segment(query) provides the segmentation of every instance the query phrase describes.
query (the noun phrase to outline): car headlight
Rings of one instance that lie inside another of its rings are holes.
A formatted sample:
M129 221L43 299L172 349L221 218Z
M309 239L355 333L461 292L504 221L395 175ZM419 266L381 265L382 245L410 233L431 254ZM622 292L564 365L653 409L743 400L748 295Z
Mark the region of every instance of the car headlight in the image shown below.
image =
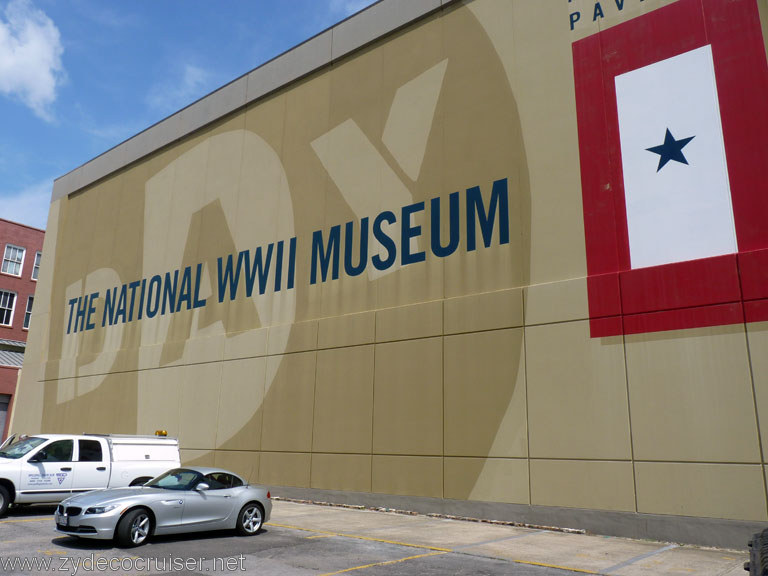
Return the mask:
M115 505L108 505L106 506L100 506L92 507L88 508L85 512L86 515L90 515L103 514L111 511L118 507Z

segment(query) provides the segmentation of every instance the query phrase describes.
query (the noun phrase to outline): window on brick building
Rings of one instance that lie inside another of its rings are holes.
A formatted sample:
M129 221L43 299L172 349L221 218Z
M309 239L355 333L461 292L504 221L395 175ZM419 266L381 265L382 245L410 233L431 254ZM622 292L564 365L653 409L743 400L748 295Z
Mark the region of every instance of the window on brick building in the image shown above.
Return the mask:
M28 329L29 327L34 298L33 296L29 296L27 302L24 319L23 325L24 329Z
M2 265L1 272L17 276L21 276L22 269L25 252L24 248L8 244L6 244Z
M37 280L38 278L39 271L41 259L41 252L36 252L33 268L31 277L33 280Z
M16 294L13 292L0 290L0 326L11 326L16 298Z

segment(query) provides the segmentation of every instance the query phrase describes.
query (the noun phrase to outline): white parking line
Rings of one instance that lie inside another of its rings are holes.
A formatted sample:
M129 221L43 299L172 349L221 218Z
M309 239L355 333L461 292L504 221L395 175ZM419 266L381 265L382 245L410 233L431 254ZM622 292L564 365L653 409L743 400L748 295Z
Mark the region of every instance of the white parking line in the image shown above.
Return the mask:
M648 552L605 569L605 573L608 574L647 558L651 557L669 550L680 547L676 544L672 544L653 551Z

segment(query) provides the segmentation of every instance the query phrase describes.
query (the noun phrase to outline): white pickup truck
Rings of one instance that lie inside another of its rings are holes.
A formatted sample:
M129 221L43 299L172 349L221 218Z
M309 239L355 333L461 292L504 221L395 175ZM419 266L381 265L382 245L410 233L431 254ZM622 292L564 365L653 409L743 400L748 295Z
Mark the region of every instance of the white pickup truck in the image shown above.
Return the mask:
M40 434L5 443L0 449L0 517L4 515L10 504L56 503L74 494L102 488L113 488L141 484L169 469L180 466L178 439L154 436Z

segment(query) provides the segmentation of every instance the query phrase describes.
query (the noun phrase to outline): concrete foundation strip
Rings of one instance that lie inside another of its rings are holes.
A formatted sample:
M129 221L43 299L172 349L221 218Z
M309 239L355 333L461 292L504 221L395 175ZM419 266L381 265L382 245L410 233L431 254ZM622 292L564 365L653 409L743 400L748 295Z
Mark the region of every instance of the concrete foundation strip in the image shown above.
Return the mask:
M412 511L381 507L369 507L361 505L356 505L335 503L291 498L278 496L272 496L272 500L303 504L358 510L362 510L391 513L412 516L421 516L431 518L445 519L488 524L518 527L557 532L576 534L586 534L586 530L551 526L539 525L509 521L484 519L443 514L433 513L429 513L425 514Z

